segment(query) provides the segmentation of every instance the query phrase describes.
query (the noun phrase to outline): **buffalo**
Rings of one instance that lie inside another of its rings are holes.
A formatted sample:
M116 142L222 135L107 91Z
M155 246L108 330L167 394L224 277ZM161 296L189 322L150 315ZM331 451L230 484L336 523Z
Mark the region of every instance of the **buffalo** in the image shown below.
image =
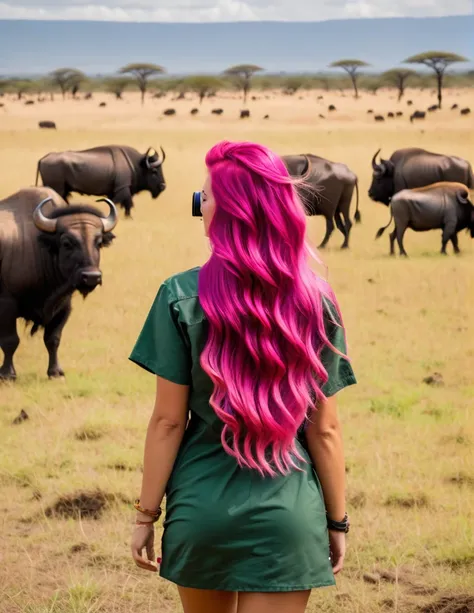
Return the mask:
M380 115L375 115L374 118L375 121L378 122L384 122L385 120L384 116Z
M55 122L47 120L43 120L45 121L40 121L39 124L38 123L40 129L55 129L57 128Z
M375 112L371 109L370 108L367 112L367 114L372 114Z
M176 110L172 108L168 108L163 111L163 115L168 116L172 116L176 114Z
M426 112L417 110L410 116L410 121L412 124L415 119L420 120L424 120L426 117Z
M217 115L222 115L224 111L223 110L222 108L215 108L217 109L212 109L211 113Z
M240 118L242 119L246 118L250 118L250 110L241 110L240 113Z
M435 104L436 105L432 105L427 109L428 111L429 112L433 112L439 110L439 106Z
M452 242L455 253L460 253L457 235L459 231L467 228L474 239L474 207L469 198L469 192L464 184L453 182L440 182L428 186L412 189L405 189L399 192L391 200L391 217L388 225L379 229L376 237L379 238L395 219L395 228L390 235L390 254L394 256L394 244L396 238L400 251L400 255L407 256L403 243L403 238L407 227L419 232L435 229L442 229L442 244L441 253L446 255L446 248L448 241Z
M126 217L129 217L133 204L132 196L146 190L156 199L166 187L162 166L166 158L165 153L162 148L162 159L152 147L144 155L131 147L114 145L98 147L78 152L69 151L60 153L49 153L38 162L36 186L40 175L44 185L53 188L66 202L71 191L89 195L106 196L124 208Z
M413 101L412 100L408 100L407 102L407 106L411 106L413 105Z
M107 103L105 102L100 102L99 105L100 108L105 108L107 105Z
M290 174L304 179L304 186L299 188L301 197L305 207L307 216L324 216L326 220L326 233L319 248L325 248L334 230L334 222L345 238L341 248L348 248L352 223L350 219L350 206L355 188L357 196L357 203L355 215L355 221L360 223L358 178L345 164L331 162L314 154L284 156L283 160Z
M394 118L395 116L393 112L389 112L387 116L389 117L387 118Z
M329 104L328 111L331 112L336 111L336 107L335 106L331 104L330 106Z
M195 108L191 109L190 113L191 115L195 115L199 113L199 109L198 108Z
M402 111L398 111L397 113L396 111L396 115L397 117L401 117L403 116L403 112Z
M270 117L268 114L263 117L264 120L268 120Z
M469 108L465 108L461 110L460 113L462 116L466 116L470 114L471 113L471 109Z
M372 200L388 205L395 194L402 190L422 187L444 181L461 183L470 188L474 188L474 177L471 165L462 158L434 153L418 148L408 148L395 151L389 160L381 159L380 164L376 161L380 150L376 152L372 160L373 178L369 192L369 196Z
M452 105L451 110L455 110L459 108L459 105L455 103L455 104Z
M47 373L50 378L62 377L64 373L58 362L58 352L62 331L70 315L72 295L78 291L85 297L103 281L100 267L100 249L110 245L115 237L112 232L117 222L117 212L114 204L107 199L110 211L106 218L96 208L88 206L69 206L50 188L30 188L22 190L0 202L0 346L5 357L0 368L0 380L14 380L16 376L13 360L19 341L17 330L17 319L21 318L32 324L32 335L44 327L44 342L50 358Z

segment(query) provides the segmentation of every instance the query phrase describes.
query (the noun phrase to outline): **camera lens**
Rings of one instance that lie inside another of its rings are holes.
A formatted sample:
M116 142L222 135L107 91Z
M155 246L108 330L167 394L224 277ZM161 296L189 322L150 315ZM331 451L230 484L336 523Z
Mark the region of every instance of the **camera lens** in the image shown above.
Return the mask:
M194 192L192 198L192 216L195 217L202 217L201 204L202 199L202 195L201 192Z

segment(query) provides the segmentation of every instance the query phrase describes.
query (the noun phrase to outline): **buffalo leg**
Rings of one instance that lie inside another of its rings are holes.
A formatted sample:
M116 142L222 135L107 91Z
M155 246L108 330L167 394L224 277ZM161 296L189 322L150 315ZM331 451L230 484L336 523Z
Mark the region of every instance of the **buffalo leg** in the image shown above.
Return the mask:
M338 228L344 235L344 241L341 248L345 249L349 247L349 239L352 226L353 225L350 219L350 209L354 188L355 187L351 185L345 187L340 199L335 215L336 224ZM343 224L341 217L344 219ZM338 217L340 223L338 223Z
M444 226L442 236L442 243L441 254L446 255L446 249L448 242L453 240L453 237L456 237L456 241L457 243L457 238L455 230L455 226L450 223ZM454 246L454 241L453 244ZM459 251L459 246L458 249Z
M396 236L401 256L407 256L407 252L406 252L403 244L403 240L406 229L406 226L396 226Z
M71 301L58 313L53 318L45 327L44 334L44 342L49 355L49 361L47 374L49 378L58 378L64 376L64 372L60 366L58 360L58 349L60 344L62 332L71 312Z
M122 202L122 205L125 211L125 217L130 218L131 216L131 209L134 207L132 198L130 198Z
M335 219L336 225L344 237L344 241L340 249L345 249L349 247L349 240L350 230L352 226L352 222L348 219L345 219L343 223L341 214L338 210L335 215Z
M71 192L69 186L65 184L61 187L57 188L55 188L57 192L63 199L68 205L69 203L69 198L71 194Z
M333 217L326 217L326 233L322 242L319 247L321 249L325 248L334 230L334 222L332 218Z
M395 242L397 233L396 228L390 234L389 236L390 240L390 255L393 256L395 255Z
M4 356L3 364L0 368L0 380L16 380L16 373L13 362L13 357L19 345L19 340L16 323L17 315L17 311L15 303L9 298L0 296L0 346L3 352Z
M125 217L131 217L131 210L133 207L133 201L130 189L126 188L120 190L114 195L112 199L114 203L119 204L124 209L125 213Z
M451 240L454 250L455 253L458 254L460 253L460 249L458 243L458 238L457 234L454 234L451 239Z

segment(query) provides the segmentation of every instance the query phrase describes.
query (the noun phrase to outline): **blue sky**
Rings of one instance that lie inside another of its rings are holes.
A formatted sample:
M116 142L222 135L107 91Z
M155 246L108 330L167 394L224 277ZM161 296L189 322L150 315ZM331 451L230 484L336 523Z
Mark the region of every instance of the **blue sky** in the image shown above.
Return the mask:
M75 20L150 21L193 22L257 20L319 21L329 19L339 19L367 17L418 17L473 14L473 0L260 0L95 0L25 0L0 0L0 19L68 19Z

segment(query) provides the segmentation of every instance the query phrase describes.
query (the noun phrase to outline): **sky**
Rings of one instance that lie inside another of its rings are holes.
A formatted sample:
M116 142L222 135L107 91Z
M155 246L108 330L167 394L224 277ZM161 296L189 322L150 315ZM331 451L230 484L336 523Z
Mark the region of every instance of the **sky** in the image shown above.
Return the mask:
M215 0L94 0L12 0L4 1L0 0L0 19L57 19L80 20L184 22L283 20L284 21L318 21L332 19L387 17L435 17L449 15L465 15L474 13L474 0Z

